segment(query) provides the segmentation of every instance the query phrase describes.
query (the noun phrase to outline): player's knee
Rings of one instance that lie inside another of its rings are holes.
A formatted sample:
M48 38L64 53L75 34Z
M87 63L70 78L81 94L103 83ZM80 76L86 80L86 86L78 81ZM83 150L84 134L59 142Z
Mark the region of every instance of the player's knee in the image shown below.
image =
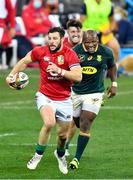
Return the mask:
M87 132L90 130L91 125L92 121L88 120L90 121L81 121L80 125L80 129L81 131L86 133Z
M45 127L47 130L51 130L55 125L55 123L53 122L47 122L46 124L45 122Z
M89 132L87 131L91 129L90 128L89 126L85 127L87 126L80 126L80 131L81 131L85 133Z

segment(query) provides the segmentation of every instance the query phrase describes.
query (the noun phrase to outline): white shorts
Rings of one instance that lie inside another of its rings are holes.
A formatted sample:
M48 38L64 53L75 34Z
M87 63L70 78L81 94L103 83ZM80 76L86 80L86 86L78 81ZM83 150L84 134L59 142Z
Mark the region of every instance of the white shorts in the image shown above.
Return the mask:
M97 115L100 109L102 102L104 93L98 93L86 94L82 95L76 94L73 92L72 93L72 99L74 112L73 115L75 117L79 117L82 109L83 110L84 110L92 112L96 114Z
M73 113L73 107L71 98L69 98L65 100L55 101L50 99L46 96L40 92L37 92L35 97L36 99L37 107L39 111L41 107L47 105L51 106L53 109L55 113L55 117L60 120L63 121L72 121Z

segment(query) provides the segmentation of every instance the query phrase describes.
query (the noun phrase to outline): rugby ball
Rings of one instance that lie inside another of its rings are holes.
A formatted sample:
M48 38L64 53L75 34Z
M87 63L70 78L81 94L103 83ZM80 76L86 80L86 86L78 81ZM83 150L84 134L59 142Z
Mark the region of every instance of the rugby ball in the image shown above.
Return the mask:
M13 77L13 81L14 82L10 83L10 86L14 88L15 89L20 90L24 88L28 85L29 81L29 78L27 74L23 72L20 72L16 73Z

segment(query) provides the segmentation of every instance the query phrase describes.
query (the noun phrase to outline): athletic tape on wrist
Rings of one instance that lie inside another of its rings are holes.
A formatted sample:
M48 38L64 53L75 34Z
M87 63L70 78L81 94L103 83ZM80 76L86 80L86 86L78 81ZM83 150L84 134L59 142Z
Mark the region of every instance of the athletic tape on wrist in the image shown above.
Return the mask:
M118 87L117 82L114 81L113 83L112 81L112 85L113 87L117 87L117 85Z

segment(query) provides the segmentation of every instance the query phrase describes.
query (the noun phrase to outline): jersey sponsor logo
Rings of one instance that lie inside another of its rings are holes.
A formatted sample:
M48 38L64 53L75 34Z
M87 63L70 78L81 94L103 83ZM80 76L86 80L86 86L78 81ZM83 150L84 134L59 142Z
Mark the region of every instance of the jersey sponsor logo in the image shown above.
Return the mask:
M85 56L80 54L78 56L81 62L85 60Z
M88 55L88 60L92 60L93 58L94 57L90 55L89 57Z
M64 77L58 76L58 73L54 72L50 72L48 73L52 76L48 76L48 79L51 80L59 80L63 78Z
M64 57L65 56L61 55L57 57L58 64L60 65L64 64Z
M64 77L57 77L59 76L54 77L50 76L52 77L48 77L48 80L51 80L54 81L52 80L56 81L60 80Z
M46 62L50 61L50 57L48 56L44 56L43 60L44 58L44 62L45 60Z
M51 76L58 76L58 73L54 72L49 72Z
M95 67L89 66L84 66L86 67L82 67L82 73L85 74L94 74L98 71L97 70Z
M98 98L94 98L93 100L92 98L92 103L95 104L100 100Z

